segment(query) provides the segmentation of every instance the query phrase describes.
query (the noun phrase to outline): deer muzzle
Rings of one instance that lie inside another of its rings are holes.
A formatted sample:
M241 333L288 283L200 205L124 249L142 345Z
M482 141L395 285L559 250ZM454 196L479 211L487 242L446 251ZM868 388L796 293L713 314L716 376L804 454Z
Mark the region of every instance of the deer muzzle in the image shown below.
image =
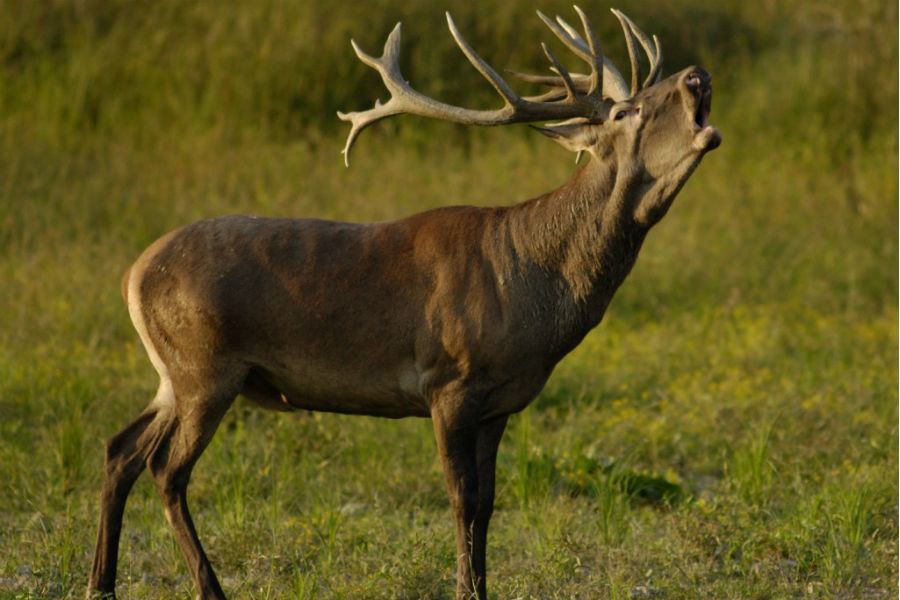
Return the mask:
M698 151L705 152L717 148L721 143L722 137L717 128L708 123L711 110L712 89L711 84L711 77L704 69L697 67L693 67L685 70L682 82L688 91L693 103L692 108L689 112L693 120L692 126L695 133L694 146Z

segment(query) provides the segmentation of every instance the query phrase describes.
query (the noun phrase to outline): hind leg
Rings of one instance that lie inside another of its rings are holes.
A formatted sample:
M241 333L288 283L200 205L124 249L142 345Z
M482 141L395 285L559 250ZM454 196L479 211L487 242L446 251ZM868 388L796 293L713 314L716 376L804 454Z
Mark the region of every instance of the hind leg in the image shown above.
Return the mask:
M166 515L185 559L199 598L224 600L225 596L199 540L187 503L186 492L193 467L213 436L222 418L232 403L241 387L241 381L221 379L211 379L207 388L193 386L190 392L182 393L176 388L177 401L175 418L171 429L150 457L148 466L164 505Z
M135 481L145 468L147 460L165 435L171 421L171 412L174 406L174 396L171 384L164 379L155 398L137 418L108 441L106 445L104 471L101 493L98 533L88 591L88 597L114 597L118 550L124 509L128 495Z

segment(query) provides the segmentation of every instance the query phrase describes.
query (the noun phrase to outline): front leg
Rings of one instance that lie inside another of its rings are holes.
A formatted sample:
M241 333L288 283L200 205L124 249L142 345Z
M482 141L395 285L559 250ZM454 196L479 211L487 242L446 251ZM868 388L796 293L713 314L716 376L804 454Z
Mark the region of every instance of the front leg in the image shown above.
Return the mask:
M507 416L505 415L480 424L478 429L477 444L476 448L478 480L478 506L475 517L472 542L473 552L472 560L473 570L476 574L480 574L480 580L486 584L486 549L488 525L493 512L494 502L496 462L498 447L507 422Z
M486 600L484 569L484 544L480 526L476 528L476 520L479 510L478 437L479 422L477 408L479 403L460 394L449 397L445 395L433 403L431 412L437 445L445 476L450 502L455 515L457 556L457 600L467 600L471 599ZM486 520L484 531L486 535Z

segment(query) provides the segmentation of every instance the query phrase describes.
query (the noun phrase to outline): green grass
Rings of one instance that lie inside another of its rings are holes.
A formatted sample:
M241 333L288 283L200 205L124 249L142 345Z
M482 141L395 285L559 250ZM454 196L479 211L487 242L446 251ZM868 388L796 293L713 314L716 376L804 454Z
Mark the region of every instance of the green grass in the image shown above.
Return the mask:
M707 157L647 244L600 327L562 363L534 405L511 419L499 456L497 506L489 541L489 587L494 598L894 598L898 592L898 233L897 10L890 2L715 4L691 0L677 4L649 1L619 6L663 42L668 73L696 61L714 76L713 122L723 131L724 145ZM509 204L562 184L572 170L571 157L523 127L474 131L410 118L379 124L360 138L351 170L344 169L339 153L346 131L333 111L360 108L385 95L377 78L353 57L349 37L376 53L394 21L404 20L404 72L418 87L453 102L486 107L495 101L442 31L442 7L429 2L330 3L286 2L11 1L0 4L0 476L0 598L82 598L93 549L103 444L151 399L157 383L118 295L121 273L160 234L194 219L231 212L376 221L448 204ZM235 598L450 598L455 568L452 520L428 421L264 413L239 400L199 463L189 489L198 529L228 593ZM121 552L119 591L127 598L190 598L194 593L151 483L142 477L128 501ZM544 69L535 40L547 40L529 2L488 2L452 9L460 28L497 68ZM625 48L605 5L587 6L609 54L621 63ZM539 2L543 12L572 16L567 2Z

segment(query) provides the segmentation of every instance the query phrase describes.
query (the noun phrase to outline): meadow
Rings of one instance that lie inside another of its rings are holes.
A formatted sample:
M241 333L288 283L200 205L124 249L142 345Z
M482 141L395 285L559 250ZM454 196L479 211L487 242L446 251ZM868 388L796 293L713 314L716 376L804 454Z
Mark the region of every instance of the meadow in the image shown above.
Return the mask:
M621 1L616 6L662 40L667 74L696 62L713 74L712 122L723 132L724 145L706 158L648 241L602 323L558 368L537 401L510 421L499 456L497 505L488 545L489 591L497 599L742 599L897 598L898 591L898 19L896 3L883 0L720 2ZM359 138L349 170L339 156L347 130L334 111L365 108L386 95L377 76L355 59L349 38L376 55L395 21L404 21L403 72L418 89L459 105L493 107L493 92L468 65L444 29L443 5L424 0L351 1L10 0L0 3L0 576L0 598L82 598L93 552L104 442L134 417L154 395L158 380L128 319L119 291L120 276L145 246L165 232L199 218L231 213L373 221L452 204L499 205L522 201L561 185L573 170L572 156L524 126L476 130L405 117L378 124ZM447 599L455 587L453 524L429 422L304 413L270 414L239 398L195 470L189 492L198 531L230 598ZM120 598L193 598L193 589L150 479L142 476L129 498L120 553ZM485 0L450 9L465 36L497 69L544 70L539 41L552 41L533 11L576 17L563 1ZM604 51L628 70L620 29L604 3L583 3L601 38ZM556 54L574 68L578 62L560 47Z

